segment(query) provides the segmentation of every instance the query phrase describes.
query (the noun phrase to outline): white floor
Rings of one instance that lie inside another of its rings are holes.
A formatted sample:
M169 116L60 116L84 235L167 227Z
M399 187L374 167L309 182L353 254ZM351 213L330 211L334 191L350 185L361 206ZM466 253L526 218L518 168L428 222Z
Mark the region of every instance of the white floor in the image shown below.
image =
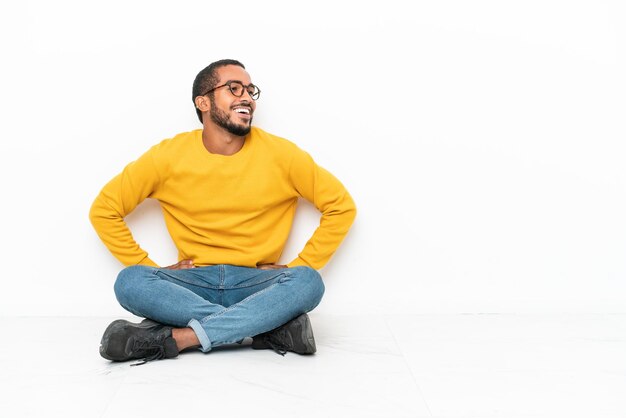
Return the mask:
M290 353L282 357L270 351L257 351L245 346L215 350L207 355L198 352L186 353L173 360L155 361L139 367L130 367L130 363L111 363L99 357L98 348L102 331L113 318L0 318L3 335L0 351L0 417L161 417L194 416L307 417L325 418L346 417L481 417L583 417L587 418L626 417L626 315L481 315L331 316L312 313L318 351L315 356L300 356Z

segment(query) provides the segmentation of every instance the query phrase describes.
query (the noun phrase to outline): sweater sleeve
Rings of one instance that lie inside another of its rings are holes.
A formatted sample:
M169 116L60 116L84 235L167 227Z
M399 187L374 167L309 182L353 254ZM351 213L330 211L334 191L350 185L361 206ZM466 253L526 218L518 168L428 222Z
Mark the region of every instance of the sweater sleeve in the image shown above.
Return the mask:
M126 166L123 171L106 184L93 203L89 214L90 220L100 238L115 257L126 266L138 264L158 267L158 265L148 257L148 253L137 244L123 218L134 210L145 198L150 197L158 185L159 179L151 149L135 161Z
M353 222L356 215L356 207L352 198L341 182L329 172L316 164L306 152L299 150L292 161L290 169L290 178L298 194L313 203L316 208L321 212L320 224L297 257L288 264L289 267L302 266L308 266L318 270L328 262L343 240Z

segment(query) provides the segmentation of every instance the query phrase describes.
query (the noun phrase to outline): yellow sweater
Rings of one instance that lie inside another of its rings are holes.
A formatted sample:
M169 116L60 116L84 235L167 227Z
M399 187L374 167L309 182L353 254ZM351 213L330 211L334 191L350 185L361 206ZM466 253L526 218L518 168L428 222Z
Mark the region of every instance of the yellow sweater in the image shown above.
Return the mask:
M289 267L304 265L319 269L327 263L349 230L356 213L354 202L344 186L330 173L316 164L309 155L290 142L253 127L241 150L232 156L213 154L206 150L202 142L202 129L184 133L158 143L138 159L127 166L103 188L91 207L90 219L99 236L111 252L125 265L139 264L157 266L136 242L123 219L146 198L156 198L160 203L168 230L178 250L178 260L191 259L198 266L225 264L254 267L260 264L278 262L292 225L298 198L302 197L312 202L322 214L320 225L297 258L288 263Z

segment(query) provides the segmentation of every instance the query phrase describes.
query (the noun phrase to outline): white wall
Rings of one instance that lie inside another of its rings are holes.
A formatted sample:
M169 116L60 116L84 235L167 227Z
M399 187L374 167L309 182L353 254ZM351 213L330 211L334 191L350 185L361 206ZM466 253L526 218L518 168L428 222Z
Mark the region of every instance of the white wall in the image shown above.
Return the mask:
M89 206L103 184L153 144L178 132L199 128L191 100L191 84L198 70L222 57L242 60L263 92L255 119L256 125L298 143L345 183L358 204L359 214L352 232L324 272L328 292L319 310L326 312L624 312L626 308L626 153L625 10L619 1L325 1L306 3L287 1L110 1L106 2L33 0L22 6L2 6L0 35L4 39L1 89L2 133L0 163L2 238L2 283L0 315L122 315L111 288L121 265L105 250L87 220ZM162 264L174 263L176 256L155 202L145 202L128 220L139 242ZM283 259L289 260L303 245L319 219L311 205L303 205Z

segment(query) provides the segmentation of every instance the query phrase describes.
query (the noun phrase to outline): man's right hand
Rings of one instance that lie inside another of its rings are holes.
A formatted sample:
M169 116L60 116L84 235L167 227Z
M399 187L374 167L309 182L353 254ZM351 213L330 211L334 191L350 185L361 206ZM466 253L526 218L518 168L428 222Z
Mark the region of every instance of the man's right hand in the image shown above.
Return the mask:
M191 269L196 267L191 259L184 259L186 260L182 260L175 264L165 267L162 268L167 269L176 270L187 269Z

